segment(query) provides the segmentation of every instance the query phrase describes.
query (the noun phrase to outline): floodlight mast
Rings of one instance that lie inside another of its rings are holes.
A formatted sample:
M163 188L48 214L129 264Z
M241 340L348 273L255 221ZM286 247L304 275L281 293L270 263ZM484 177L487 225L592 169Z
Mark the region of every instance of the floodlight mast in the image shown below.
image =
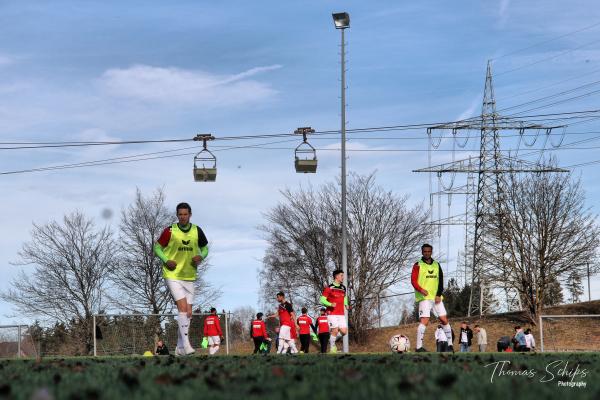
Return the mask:
M350 18L348 12L332 13L335 28L341 31L341 172L342 218L342 268L344 275L343 283L346 288L348 298L350 292L348 284L347 249L347 223L346 200L346 107L346 101L345 52L345 29L349 28L350 24ZM343 335L343 352L346 353L349 351L349 334ZM348 321L348 311L346 308L344 312L347 323Z

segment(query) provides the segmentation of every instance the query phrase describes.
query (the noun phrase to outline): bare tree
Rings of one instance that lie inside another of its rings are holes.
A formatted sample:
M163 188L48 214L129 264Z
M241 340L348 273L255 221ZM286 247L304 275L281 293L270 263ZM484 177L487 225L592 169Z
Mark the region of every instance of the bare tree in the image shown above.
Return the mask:
M134 202L121 211L121 218L119 236L119 257L111 272L111 280L117 291L111 298L119 308L131 311L146 311L155 314L169 312L174 308L171 297L162 277L162 263L154 254L152 248L166 226L173 222L173 214L165 207L165 196L163 190L159 188L150 196L145 198L138 187Z
M128 311L147 312L156 314L172 312L174 303L162 276L162 263L159 258L154 255L152 248L165 228L173 223L174 213L165 207L165 193L160 187L150 196L145 197L138 187L134 202L121 212L121 219L119 235L119 257L111 272L111 280L117 292L110 297L117 306ZM201 308L210 304L220 296L220 291L215 289L203 279L209 265L206 259L198 267L198 278L196 282L196 298L195 305Z
M584 193L580 183L567 173L546 174L509 175L501 228L497 226L492 230L495 234L496 248L491 248L486 255L498 268L490 268L490 273L496 282L502 282L507 286L517 290L522 304L533 324L545 305L553 303L555 299L548 298L553 287L567 280L570 273L581 275L585 273L586 263L581 261L594 259L600 239L600 232L596 224L596 216L584 205ZM554 297L558 297L558 292L554 290ZM503 251L499 251L500 246L504 247ZM506 273L498 273L504 269Z
M87 218L79 211L63 217L62 223L53 221L45 225L38 225L34 223L30 242L24 244L19 254L20 260L14 264L21 265L35 264L35 269L30 275L22 271L12 282L12 288L0 294L2 299L15 305L22 314L39 316L44 319L78 327L76 337L88 353L91 348L91 322L93 314L99 312L104 305L104 298L107 280L110 269L114 262L114 244L111 233L107 227L97 230L92 220Z
M256 310L250 306L243 306L237 308L232 311L230 324L234 325L239 326L239 332L231 332L236 334L231 337L235 341L242 341L250 339L250 324L254 319L256 314Z
M426 213L421 204L410 209L407 205L408 196L397 196L375 185L374 175L363 176L352 174L349 181L347 197L348 215L348 268L349 296L351 303L350 325L357 340L363 340L366 332L376 321L376 304L378 295L403 280L409 279L409 259L418 257L418 249L427 236ZM341 267L341 197L337 184L329 183L317 190L300 188L297 192L287 189L283 191L284 201L265 214L268 223L258 228L264 232L269 244L260 274L263 299L269 304L278 288L284 289L295 306L316 307L322 290L331 280L332 271Z

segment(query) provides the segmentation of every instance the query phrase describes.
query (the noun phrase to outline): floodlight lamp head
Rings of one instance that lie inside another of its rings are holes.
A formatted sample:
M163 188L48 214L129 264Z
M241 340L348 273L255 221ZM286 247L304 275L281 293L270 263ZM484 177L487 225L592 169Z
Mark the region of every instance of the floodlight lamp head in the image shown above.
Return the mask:
M345 29L349 27L350 23L350 18L348 13L347 12L344 12L340 13L333 13L332 15L334 22L335 28L338 29Z

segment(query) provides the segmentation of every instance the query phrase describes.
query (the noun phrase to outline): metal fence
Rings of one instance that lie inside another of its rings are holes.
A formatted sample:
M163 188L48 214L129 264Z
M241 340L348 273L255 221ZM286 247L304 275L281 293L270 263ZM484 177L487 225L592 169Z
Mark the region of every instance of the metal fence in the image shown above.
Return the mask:
M37 356L37 351L29 333L29 325L2 325L0 328L0 358L10 358L33 357Z
M146 351L154 352L157 340L162 340L170 351L174 352L177 339L177 322L175 317L179 314L95 314L93 318L93 355L117 355L142 354ZM205 313L193 313L190 328L190 341L193 347L197 349L201 347L202 333L197 331L202 329L204 318L211 314ZM218 313L219 318L224 322L223 332L225 337L225 352L229 355L230 349L229 318L228 313Z

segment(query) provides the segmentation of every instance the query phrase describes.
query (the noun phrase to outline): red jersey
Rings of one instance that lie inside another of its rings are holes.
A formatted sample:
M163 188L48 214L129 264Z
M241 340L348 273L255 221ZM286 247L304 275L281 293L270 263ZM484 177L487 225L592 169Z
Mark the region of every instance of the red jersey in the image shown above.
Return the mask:
M341 283L338 287L333 283L326 287L323 291L322 296L326 297L326 300L330 303L336 303L335 307L327 307L328 314L333 315L345 315L345 304L346 290L345 286Z
M292 320L291 313L293 313L293 309L292 305L288 302L286 301L285 303L279 304L278 310L278 314L281 326L286 325L292 327L296 326L295 325Z
M318 329L318 334L327 333L329 332L329 326L328 319L326 315L322 315L318 317L316 321Z
M312 323L312 319L307 315L301 315L301 316L297 318L297 320L299 327L299 334L302 335L310 334L310 331Z
M217 315L210 315L205 318L204 323L203 336L223 336L220 325L220 321Z
M253 320L251 326L251 335L253 338L260 337L268 338L265 322L261 320Z

